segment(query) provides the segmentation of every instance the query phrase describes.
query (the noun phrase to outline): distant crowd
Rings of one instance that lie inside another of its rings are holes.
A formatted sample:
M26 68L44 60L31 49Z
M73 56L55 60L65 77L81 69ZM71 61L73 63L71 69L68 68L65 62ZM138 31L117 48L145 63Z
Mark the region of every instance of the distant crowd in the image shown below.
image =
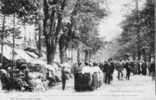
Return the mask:
M111 80L113 80L113 75L112 77L114 70L117 70L118 74L117 76L118 80L124 80L122 79L130 80L131 75L148 75L152 76L153 81L154 80L155 74L155 62L153 61L149 62L143 61L145 60L139 61L131 61L127 59L128 60L124 60L114 61L112 59L108 59L108 61L106 61L103 63L99 64L99 66L104 73L105 77L105 81L103 82L110 84Z

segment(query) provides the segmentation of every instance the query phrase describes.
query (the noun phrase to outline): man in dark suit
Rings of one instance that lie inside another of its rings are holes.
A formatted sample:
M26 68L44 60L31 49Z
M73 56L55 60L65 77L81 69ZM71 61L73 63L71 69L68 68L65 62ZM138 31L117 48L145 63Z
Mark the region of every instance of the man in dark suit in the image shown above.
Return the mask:
M145 61L144 60L141 66L142 70L142 74L145 75L146 75L147 71L147 65Z
M66 81L67 77L66 79L66 74L64 69L66 68L64 66L62 69L62 89L65 90Z
M113 75L112 77L114 70L114 65L111 58L107 60L109 61L104 65L105 71L105 82L106 84L110 84L110 83L113 79Z
M152 80L156 79L155 78L155 62L153 60L150 64L149 70L151 77L152 75Z

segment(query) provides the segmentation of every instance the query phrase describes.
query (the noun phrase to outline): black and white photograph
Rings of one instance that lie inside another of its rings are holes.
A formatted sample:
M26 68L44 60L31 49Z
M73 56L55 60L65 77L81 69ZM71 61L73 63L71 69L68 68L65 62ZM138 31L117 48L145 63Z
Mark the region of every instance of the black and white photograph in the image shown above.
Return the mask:
M156 100L156 69L155 65L156 59L156 0L0 0L0 100Z

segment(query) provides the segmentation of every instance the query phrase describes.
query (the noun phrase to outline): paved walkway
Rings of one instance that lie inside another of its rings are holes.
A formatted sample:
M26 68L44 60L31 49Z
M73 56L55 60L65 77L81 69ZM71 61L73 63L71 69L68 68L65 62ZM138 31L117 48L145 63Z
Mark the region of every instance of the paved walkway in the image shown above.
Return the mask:
M58 84L58 85L43 92L38 92L32 93L20 92L12 91L7 93L1 90L0 96L1 98L0 100L48 100L61 99L66 100L64 99L71 100L77 99L79 100L83 99L88 100L88 98L91 100L131 100L156 100L155 93L155 82L151 80L152 79L148 76L139 76L135 75L137 76L132 76L131 80L126 80L118 81L115 76L114 80L111 85L107 85L105 84L98 89L94 91L77 92L73 90L74 85L73 84L73 80L68 81L67 84L66 90L62 91L61 86L61 84Z

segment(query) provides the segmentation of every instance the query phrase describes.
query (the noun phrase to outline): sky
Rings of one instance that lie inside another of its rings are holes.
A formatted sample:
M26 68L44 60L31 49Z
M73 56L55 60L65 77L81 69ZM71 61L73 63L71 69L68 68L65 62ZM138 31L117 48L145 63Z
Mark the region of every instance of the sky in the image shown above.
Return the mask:
M107 17L103 18L99 25L99 32L100 36L105 37L106 42L107 41L110 41L120 35L118 34L121 34L122 30L122 28L120 27L120 23L124 20L126 14L130 13L132 9L135 9L135 3L134 1L136 0L107 0L107 4L108 12L109 12ZM144 0L139 0L139 7L142 7L143 3L143 1L146 1ZM106 6L105 3L104 6Z

